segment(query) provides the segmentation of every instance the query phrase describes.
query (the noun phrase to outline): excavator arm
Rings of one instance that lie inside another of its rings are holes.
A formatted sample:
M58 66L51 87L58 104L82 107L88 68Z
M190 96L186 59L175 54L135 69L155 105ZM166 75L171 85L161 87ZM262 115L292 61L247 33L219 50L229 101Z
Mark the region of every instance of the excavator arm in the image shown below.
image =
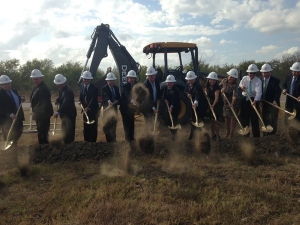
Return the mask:
M87 64L93 52L91 64L89 69L93 77L95 77L99 66L103 58L107 57L107 50L109 46L111 52L116 63L119 74L119 86L121 90L123 84L126 83L126 75L129 70L133 70L139 73L140 68L140 64L136 62L127 50L118 40L114 34L110 29L109 24L102 24L97 26L94 31L91 37L92 41L86 56L87 56L87 60L84 67L82 72L86 71ZM101 89L105 84L105 77L103 77L95 84L99 90L99 93L101 93ZM81 83L81 77L78 82Z

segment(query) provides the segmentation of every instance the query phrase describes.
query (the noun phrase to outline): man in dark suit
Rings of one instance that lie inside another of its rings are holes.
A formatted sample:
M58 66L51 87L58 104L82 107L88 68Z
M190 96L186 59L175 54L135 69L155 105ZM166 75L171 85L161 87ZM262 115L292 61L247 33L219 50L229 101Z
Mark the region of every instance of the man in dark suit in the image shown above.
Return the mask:
M36 121L38 136L38 140L39 144L47 144L49 143L48 138L48 134L50 126L50 119L53 114L53 107L51 101L51 94L48 87L47 86L43 81L43 75L40 70L36 69L34 69L31 74L30 79L31 77L35 86L31 94L30 99L32 110L32 118Z
M199 82L197 82L196 78L197 78L196 74L192 71L189 71L186 75L185 80L186 78L187 82L184 92L190 100L191 97L193 104L192 103L191 106L192 113L191 114L191 122L193 122L197 121L196 120L195 114L193 108L195 108L199 122L203 122L205 114L208 108L208 104L206 98L205 98L203 90ZM189 140L193 139L194 135L194 130L195 132L196 127L191 123L191 128L189 138Z
M144 83L149 92L149 96L145 103L145 105L143 108L143 112L146 124L145 128L146 127L149 127L152 122L153 124L153 119L155 115L158 111L157 109L160 102L161 94L159 81L156 78L157 71L151 66L152 67L148 67L147 72L146 74L147 78Z
M295 119L299 122L300 122L300 80L299 76L300 74L300 64L299 62L295 62L290 69L293 73L287 76L283 85L283 89L282 93L286 95L287 94L291 95L298 99L298 101L293 98L289 96L286 96L286 100L285 109L290 112L291 112L295 109L297 112ZM288 119L287 121L288 116L286 115L285 121L286 125L289 125Z
M88 115L90 121L94 120L95 122L91 124L84 123L88 120L87 119L85 115L83 115L84 125L84 141L91 142L96 142L97 138L98 122L98 113L99 109L98 100L98 90L91 82L92 78L93 79L92 75L89 71L85 71L81 76L83 82L81 86L80 96L79 100L82 105L84 109L83 110L87 113L87 117Z
M166 110L164 116L166 125L168 126L172 126L171 119L169 115L170 111L172 117L174 126L178 125L178 116L180 112L180 93L177 87L174 86L176 81L174 76L172 75L168 75L165 82L168 84L162 88L162 99L165 103L169 105L169 112L168 111L168 107L166 107ZM176 140L177 138L177 129L170 129L172 136L172 140Z
M135 112L134 108L130 107L129 106L129 105L134 106L138 106L138 103L133 99L132 98L132 88L135 84L137 78L136 73L134 70L130 70L127 75L127 83L125 83L122 87L121 98L120 107L119 109L121 113L125 136L125 140L128 142L131 142L135 140L134 135L134 116Z
M67 79L61 74L57 74L55 77L54 82L57 86L59 89L59 95L54 104L59 105L58 111L54 112L54 118L56 118L60 115L62 126L61 124L63 135L63 140L64 144L68 144L75 141L75 128L77 112L75 105L74 98L74 94L70 87L66 84Z
M277 126L278 116L279 110L276 108L265 102L263 101L266 101L273 104L277 106L280 106L280 101L281 89L279 85L280 84L280 80L279 79L272 76L272 69L270 65L268 64L264 64L261 69L260 71L262 74L261 81L262 79L262 118L264 123L269 125L273 127L273 131L268 133L269 132L263 132L263 136L270 134L276 134L277 130Z
M108 81L106 85L102 87L101 93L102 99L102 105L104 109L103 112L103 120L104 122L103 127L103 131L105 134L107 142L116 142L116 138L117 116L117 105L119 104L120 98L120 94L119 89L115 84L115 80L117 79L114 73L111 72L107 74L107 78L104 80Z
M8 138L13 141L13 145L17 147L17 142L22 134L23 130L24 113L21 105L24 100L24 97L20 97L17 91L11 88L11 84L12 80L6 75L0 75L0 84L1 88L0 93L0 117L2 129L2 135L4 140L7 140L8 133L11 127L14 120L15 120L14 126L13 126Z

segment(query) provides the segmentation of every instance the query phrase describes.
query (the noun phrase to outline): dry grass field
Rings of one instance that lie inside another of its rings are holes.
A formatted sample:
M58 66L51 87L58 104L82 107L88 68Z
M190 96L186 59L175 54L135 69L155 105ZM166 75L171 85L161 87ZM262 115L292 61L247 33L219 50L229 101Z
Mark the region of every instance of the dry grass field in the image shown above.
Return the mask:
M37 146L37 133L25 132L20 139L18 148L0 152L0 224L53 224L57 225L74 224L230 224L300 224L300 162L299 131L294 128L284 128L282 121L277 135L258 138L243 138L237 134L232 140L221 138L219 144L211 140L209 152L204 151L202 143L204 131L200 132L195 141L188 141L189 125L178 131L180 137L176 142L170 141L170 131L161 125L160 134L147 143L153 144L153 154L146 154L143 148L150 147L139 141L145 139L144 132L153 128L144 128L143 116L136 119L136 142L132 144L125 143L122 123L118 114L117 143L106 143L99 120L99 131L97 143L83 143L82 118L78 107L76 142L68 145ZM29 118L29 108L25 108L27 118ZM53 136L50 141L55 141ZM209 124L205 128L209 130Z

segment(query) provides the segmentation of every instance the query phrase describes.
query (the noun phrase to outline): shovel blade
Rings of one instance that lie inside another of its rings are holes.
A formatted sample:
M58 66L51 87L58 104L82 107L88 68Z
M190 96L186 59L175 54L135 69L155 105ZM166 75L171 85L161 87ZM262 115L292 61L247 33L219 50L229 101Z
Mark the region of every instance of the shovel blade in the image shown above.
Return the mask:
M288 116L288 120L293 120L296 116L297 112L294 108L293 112L289 118Z
M203 127L204 125L204 123L202 122L199 123L195 122L191 122L194 126L199 127Z
M273 128L269 125L265 126L262 126L261 130L264 132L265 132L269 133L273 131Z
M95 123L95 120L91 120L93 121L85 121L86 124L91 124Z
M177 129L181 129L181 126L182 125L178 124L177 125L173 127L169 126L168 125L169 129L173 129L173 130Z
M3 143L1 143L1 150L7 150L12 146L13 142L14 141L6 141Z
M250 128L248 126L244 127L244 128L239 130L238 133L242 135L246 135L250 132Z

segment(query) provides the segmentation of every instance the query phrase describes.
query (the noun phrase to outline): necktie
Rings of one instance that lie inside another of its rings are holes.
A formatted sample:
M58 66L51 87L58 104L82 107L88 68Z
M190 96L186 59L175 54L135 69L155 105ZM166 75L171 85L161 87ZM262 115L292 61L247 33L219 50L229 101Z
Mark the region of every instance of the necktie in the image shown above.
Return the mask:
M112 95L112 102L115 102L116 98L115 92L113 87L110 87Z
M152 84L151 82L153 93L153 102L157 101L156 100L156 89L154 81Z
M289 94L292 95L293 95L295 85L296 81L297 80L293 77L290 87Z
M265 96L266 91L267 87L266 83L266 79L264 79L263 88L263 96Z
M252 80L250 80L249 83L247 90L249 96L251 97L252 91ZM249 99L247 96L246 100L248 101Z

